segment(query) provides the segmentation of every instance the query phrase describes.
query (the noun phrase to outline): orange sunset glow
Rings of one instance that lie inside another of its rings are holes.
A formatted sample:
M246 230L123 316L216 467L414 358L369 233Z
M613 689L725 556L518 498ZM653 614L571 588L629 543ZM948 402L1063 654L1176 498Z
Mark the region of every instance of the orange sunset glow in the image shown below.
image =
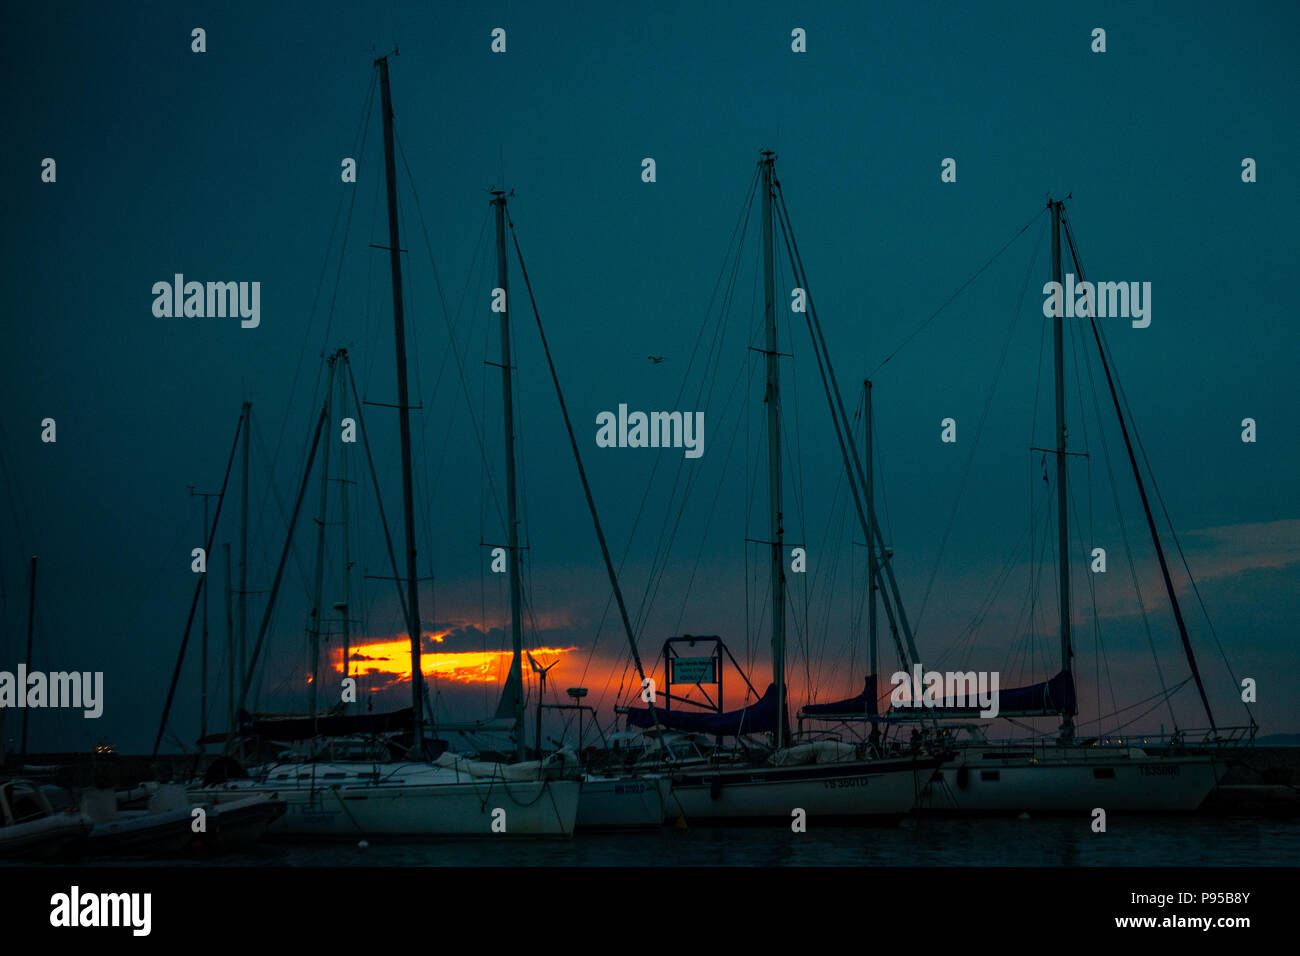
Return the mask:
M501 682L508 670L513 652L507 650L488 651L424 652L421 659L423 675L468 684ZM410 641L405 635L399 637L363 640L350 646L353 676L382 675L396 682L409 680L411 676ZM576 648L545 648L530 649L539 663L546 665ZM344 673L343 653L340 647L331 650L331 665L338 674ZM426 639L441 643L448 632L426 635Z

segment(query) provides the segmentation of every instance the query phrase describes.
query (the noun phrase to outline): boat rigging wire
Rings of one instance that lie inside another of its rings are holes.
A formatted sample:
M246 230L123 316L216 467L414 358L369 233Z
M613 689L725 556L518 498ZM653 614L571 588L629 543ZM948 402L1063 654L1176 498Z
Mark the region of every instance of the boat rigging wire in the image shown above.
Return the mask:
M291 398L296 391L307 349L316 320L316 310L334 245L334 241L345 195L348 199L347 212L339 253L323 342L327 343L337 300L357 193L354 184L352 188L346 188L340 195L316 290L308 314L308 321L294 374L288 391ZM370 82L354 142L352 153L356 156L359 165L364 158L368 128L372 111L378 73L377 69L372 69ZM281 422L273 455L270 460L270 469L273 476L278 460L290 416L287 411ZM314 412L320 388L321 369L318 368L309 408ZM302 453L305 457L305 444Z
M877 373L890 361L918 334L926 327L973 282L1042 215L1047 211L1045 207L1020 229L972 275L941 305L911 333L881 362L865 378L874 379Z
M1133 448L1127 419L1123 411L1127 407L1112 375L1106 347L1095 317L1089 317L1089 323L1092 329L1129 458L1161 570L1166 590L1175 618L1187 660L1212 731L1217 737L1217 727L1200 674L1166 561ZM1084 271L1078 256L1069 222L1063 219L1063 225L1075 266L1081 281L1084 281ZM1134 441L1136 441L1136 428L1134 428Z
M941 540L938 552L918 610L914 631L919 630L932 593L938 571L959 511L961 498L967 484L983 432L1006 360L1013 335L1018 322L1030 279L1036 266L1041 238L1034 246L1034 254L1030 260L1002 347L987 396L976 427L975 438L963 469L951 512ZM969 280L962 289L969 285Z
M1160 507L1171 537L1220 655L1235 686L1239 687L1240 683L1228 659L1186 558L1152 470L1134 418L1121 383L1110 376L1110 369L1116 366L1103 330L1091 319L1090 325L1097 343L1103 367L1107 374L1107 382L1112 385L1112 397L1115 401L1117 413L1121 404L1126 412L1133 440L1146 468L1149 483ZM1170 585L1171 599L1191 668L1212 726L1212 732L1214 723L1186 633L1176 599L1172 595L1172 586ZM1063 209L1062 222L1073 260L1082 280L1084 271L1077 243ZM1153 542L1164 566L1158 538L1154 532L1154 521L1152 520ZM1256 725L1250 705L1243 701L1251 727ZM1145 501L1141 479L1138 473L1136 461L1132 461L1133 469ZM1124 416L1120 416L1122 428L1128 436ZM1166 581L1168 581L1168 572L1165 568Z
M720 311L728 309L734 291L735 277L742 248L759 174L756 170L747 190L731 234L705 313L706 321L702 322L677 394L673 407L680 407L706 332L710 326L706 319L711 313L722 289L723 301ZM624 571L663 456L656 456L639 503L618 568L620 574ZM584 684L613 600L612 593L606 601L582 675ZM617 692L617 699L623 700L629 661L625 661ZM657 560L657 548L647 579L646 595L649 594ZM639 607L636 625L639 631L649 613L648 607L643 615ZM605 687L596 701L597 708L604 702ZM675 494L676 480L670 495L670 506ZM736 247L738 236L740 244L733 259L732 248ZM706 366L711 359L715 345L711 347ZM646 598L643 594L641 607L645 608ZM683 465L678 462L678 475ZM728 279L728 266L732 271ZM715 331L714 342L719 338Z
M636 640L615 570L582 461L580 451L560 386L558 376L545 334L531 283L523 258L514 224L507 211L506 218L524 282L556 393L591 516L611 585L617 600L620 614L638 672L644 682L645 673L637 646ZM649 703L649 713L656 729L659 727L653 698Z
M183 638L164 707L151 757L156 758L166 726L189 640L194 617L198 607L203 581L202 577L196 584ZM210 552L222 509L236 450L241 436L247 424L245 410L241 414L232 443L213 521L209 530L204 552L206 554Z

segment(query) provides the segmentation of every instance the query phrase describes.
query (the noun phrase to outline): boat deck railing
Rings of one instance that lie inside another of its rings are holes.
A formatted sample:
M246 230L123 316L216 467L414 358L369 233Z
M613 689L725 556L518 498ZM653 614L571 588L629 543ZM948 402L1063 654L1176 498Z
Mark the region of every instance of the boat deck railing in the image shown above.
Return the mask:
M1074 745L1102 748L1121 748L1140 747L1160 749L1174 749L1216 747L1245 747L1253 744L1258 728L1254 724L1230 727L1181 729L1171 733L1117 733L1079 737ZM973 738L970 742L989 746L1015 748L1058 746L1057 735L1050 733L1023 737L993 738L979 733L980 725L964 725L959 728L946 728L950 730L965 730L972 733ZM945 739L953 739L956 735L946 734Z

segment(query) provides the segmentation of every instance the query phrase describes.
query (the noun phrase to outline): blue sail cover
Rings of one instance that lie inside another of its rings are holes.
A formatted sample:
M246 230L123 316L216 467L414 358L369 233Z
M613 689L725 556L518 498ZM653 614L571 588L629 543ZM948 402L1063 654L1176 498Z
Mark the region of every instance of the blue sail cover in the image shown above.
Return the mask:
M413 708L406 708L395 712L381 713L319 715L314 719L308 716L292 717L257 718L245 710L240 710L239 731L237 736L254 736L279 741L307 740L319 736L375 735L407 731L413 726ZM206 735L199 740L199 744L220 743L227 741L229 734L223 732Z
M1025 687L1000 690L998 697L998 716L1022 716L1077 712L1076 692L1071 672L1063 670L1047 681ZM878 716L875 676L866 677L863 693L843 701L803 706L800 715L806 718L869 718ZM943 706L934 708L937 716L962 716L980 713L978 707L956 706L956 701L945 701ZM905 706L891 711L893 715L903 715L917 708Z
M1072 714L1077 713L1077 702L1074 682L1070 671L1065 670L1058 673L1048 681L1025 687L999 691L999 714L1067 713Z
M803 717L832 717L849 716L854 717L875 716L878 712L875 675L870 675L865 678L864 689L860 694L848 699L830 703L805 705L800 712Z
M656 708L654 712L660 726L670 730L719 736L736 736L743 734L775 732L778 724L778 704L775 683L769 685L759 700L741 709L723 713L689 712ZM655 722L648 708L629 707L627 711L628 727L652 728Z
M998 696L998 716L1025 716L1061 713L1077 714L1075 685L1070 671L1061 671L1047 681L1024 687L1000 690ZM957 707L954 702L945 702L945 706L935 709L943 715L958 715L979 713L979 707Z

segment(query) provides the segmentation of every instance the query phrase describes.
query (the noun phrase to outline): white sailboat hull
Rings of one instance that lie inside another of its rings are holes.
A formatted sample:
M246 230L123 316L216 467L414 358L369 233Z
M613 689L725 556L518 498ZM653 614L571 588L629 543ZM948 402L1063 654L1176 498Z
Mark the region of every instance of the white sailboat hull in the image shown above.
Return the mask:
M578 808L577 827L582 828L626 828L662 826L668 817L669 797L671 784L667 777L660 775L647 775L632 777L607 777L590 775L582 781Z
M286 812L267 826L267 835L318 837L510 835L572 835L577 816L580 784L575 780L503 780L499 778L475 778L431 765L383 766L378 781L366 772L371 766L317 764L305 773L302 765L273 768L257 781L231 781L221 787L191 790L191 797L225 801L245 798L255 793L276 793L286 805Z
M944 765L924 793L920 806L931 811L966 813L1089 813L1095 808L1125 812L1188 812L1197 810L1217 784L1222 771L1210 756L1153 756L1138 748L1115 750L1107 748L1042 748L1029 753L1009 753L1006 748L972 747Z
M938 765L937 759L845 763L789 767L762 767L681 773L674 778L668 803L670 816L683 816L687 823L703 822L726 823L790 822L796 809L804 810L808 821L870 822L893 823L905 816L916 804L919 795Z

